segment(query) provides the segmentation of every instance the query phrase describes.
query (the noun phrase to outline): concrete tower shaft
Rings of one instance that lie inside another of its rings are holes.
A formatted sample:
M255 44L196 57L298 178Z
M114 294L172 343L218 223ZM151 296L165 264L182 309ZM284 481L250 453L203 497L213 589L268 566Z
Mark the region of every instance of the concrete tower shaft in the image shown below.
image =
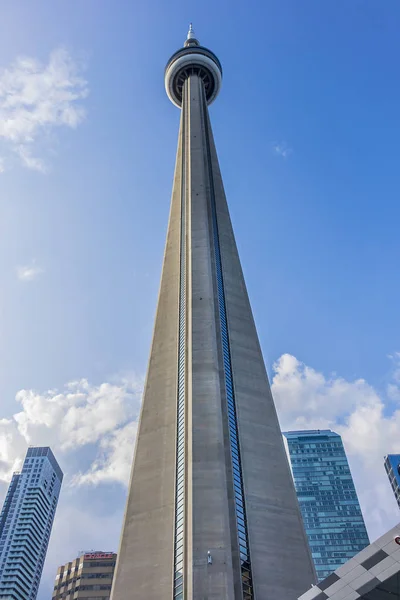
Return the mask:
M166 87L173 102L182 108L170 215L155 325L125 516L111 600L266 600L271 599L294 600L316 580L245 285L228 210L208 112L208 105L221 86L216 74L214 91L207 87L199 65L197 40L191 36L191 46L184 48L182 57L191 57L181 82L174 54L166 68ZM210 52L215 69L221 75L218 59Z

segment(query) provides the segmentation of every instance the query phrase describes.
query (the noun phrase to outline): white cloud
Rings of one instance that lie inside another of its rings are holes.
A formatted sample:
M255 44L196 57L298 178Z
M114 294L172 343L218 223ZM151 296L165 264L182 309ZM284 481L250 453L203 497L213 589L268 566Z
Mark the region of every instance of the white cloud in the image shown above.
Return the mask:
M280 143L275 143L273 146L273 150L275 154L282 157L282 158L286 158L291 154L293 153L293 149L290 147L284 142L278 142Z
M373 540L398 521L398 510L383 465L384 454L400 452L400 409L396 408L387 414L384 394L379 393L363 379L348 381L335 374L328 377L301 362L292 355L284 353L274 365L274 376L272 382L272 390L283 430L331 428L342 436L370 535ZM393 385L392 394L397 395L400 389L400 354L395 354L394 359Z
M36 265L34 260L30 265L19 266L16 270L18 279L21 281L27 282L32 281L38 277L43 272L43 268Z
M89 470L85 474L79 473L72 479L72 485L93 484L103 483L117 481L125 485L128 481L131 467L133 452L137 430L138 421L132 421L123 427L116 430L109 436L102 439L100 443L100 452L98 457L92 464Z
M22 465L24 454L26 450L26 444L15 428L15 423L13 419L0 419L0 481L8 482L11 478L13 472L19 469Z
M21 405L22 410L14 414L12 418L0 420L0 479L8 480L13 470L18 467L28 445L50 445L58 459L66 454L70 455L85 447L94 446L98 455L86 474L68 473L67 482L76 485L84 483L98 483L102 481L115 481L126 483L129 473L129 464L131 460L141 396L142 380L133 376L110 383L104 383L98 386L94 386L84 379L67 384L62 391L52 390L42 393L31 390L20 390L16 395L16 402Z
M332 422L336 416L350 411L361 403L375 405L379 400L378 394L365 380L361 379L349 382L336 375L326 378L323 374L304 364L290 354L283 354L274 365L273 389L275 401L285 418L285 422L293 424L290 426L300 428L301 423L318 420L327 423Z
M9 68L0 70L0 140L6 149L17 155L25 167L42 172L47 170L45 162L32 154L37 145L44 140L52 128L63 126L75 129L85 117L85 111L80 102L88 95L88 83L80 74L80 69L65 49L59 48L51 53L47 64L43 65L38 60L28 57L18 57Z
M26 145L15 146L15 152L20 158L23 165L31 170L35 170L42 173L46 173L48 169L44 161L37 157L32 156L30 148Z

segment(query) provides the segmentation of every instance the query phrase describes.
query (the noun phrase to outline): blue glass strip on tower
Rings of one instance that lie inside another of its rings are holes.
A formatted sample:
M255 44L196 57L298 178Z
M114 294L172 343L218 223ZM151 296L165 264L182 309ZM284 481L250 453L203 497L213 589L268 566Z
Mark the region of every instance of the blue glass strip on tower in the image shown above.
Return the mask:
M208 116L205 109L204 114L204 121L206 136L206 145L208 157L209 178L211 190L211 208L217 285L223 355L225 378L226 396L233 476L238 540L240 555L242 582L243 600L253 600L254 596L253 590L251 565L244 492L237 420L229 338L222 267L221 253L219 240L218 221L217 217L210 150L210 141L208 131ZM206 108L206 100L204 95L204 105Z

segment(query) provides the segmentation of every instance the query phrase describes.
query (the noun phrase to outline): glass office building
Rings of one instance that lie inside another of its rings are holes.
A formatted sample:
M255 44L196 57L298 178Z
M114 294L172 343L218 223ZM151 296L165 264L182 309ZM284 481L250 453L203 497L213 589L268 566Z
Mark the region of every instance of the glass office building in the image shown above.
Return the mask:
M397 502L400 508L400 454L390 454L385 457L384 465L392 488Z
M369 544L369 540L341 437L331 430L285 431L297 495L318 578L322 580Z
M10 600L35 600L37 594L61 486L63 474L50 448L46 447L30 447L28 451L21 471L13 475L0 516L0 598Z

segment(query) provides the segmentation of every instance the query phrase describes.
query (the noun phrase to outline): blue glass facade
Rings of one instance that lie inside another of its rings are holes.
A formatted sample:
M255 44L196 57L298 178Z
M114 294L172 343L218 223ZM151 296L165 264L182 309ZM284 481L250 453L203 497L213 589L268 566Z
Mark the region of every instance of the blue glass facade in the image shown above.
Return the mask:
M293 431L284 433L287 440L295 487L312 555L319 581L325 578L369 544L369 540L341 437L331 430L311 430L309 431Z
M386 455L384 465L392 488L397 502L400 508L400 454L391 454L387 456Z
M50 448L46 447L29 448L21 472L14 474L8 490L0 517L0 598L12 600L32 600L36 598L61 486L63 474Z

